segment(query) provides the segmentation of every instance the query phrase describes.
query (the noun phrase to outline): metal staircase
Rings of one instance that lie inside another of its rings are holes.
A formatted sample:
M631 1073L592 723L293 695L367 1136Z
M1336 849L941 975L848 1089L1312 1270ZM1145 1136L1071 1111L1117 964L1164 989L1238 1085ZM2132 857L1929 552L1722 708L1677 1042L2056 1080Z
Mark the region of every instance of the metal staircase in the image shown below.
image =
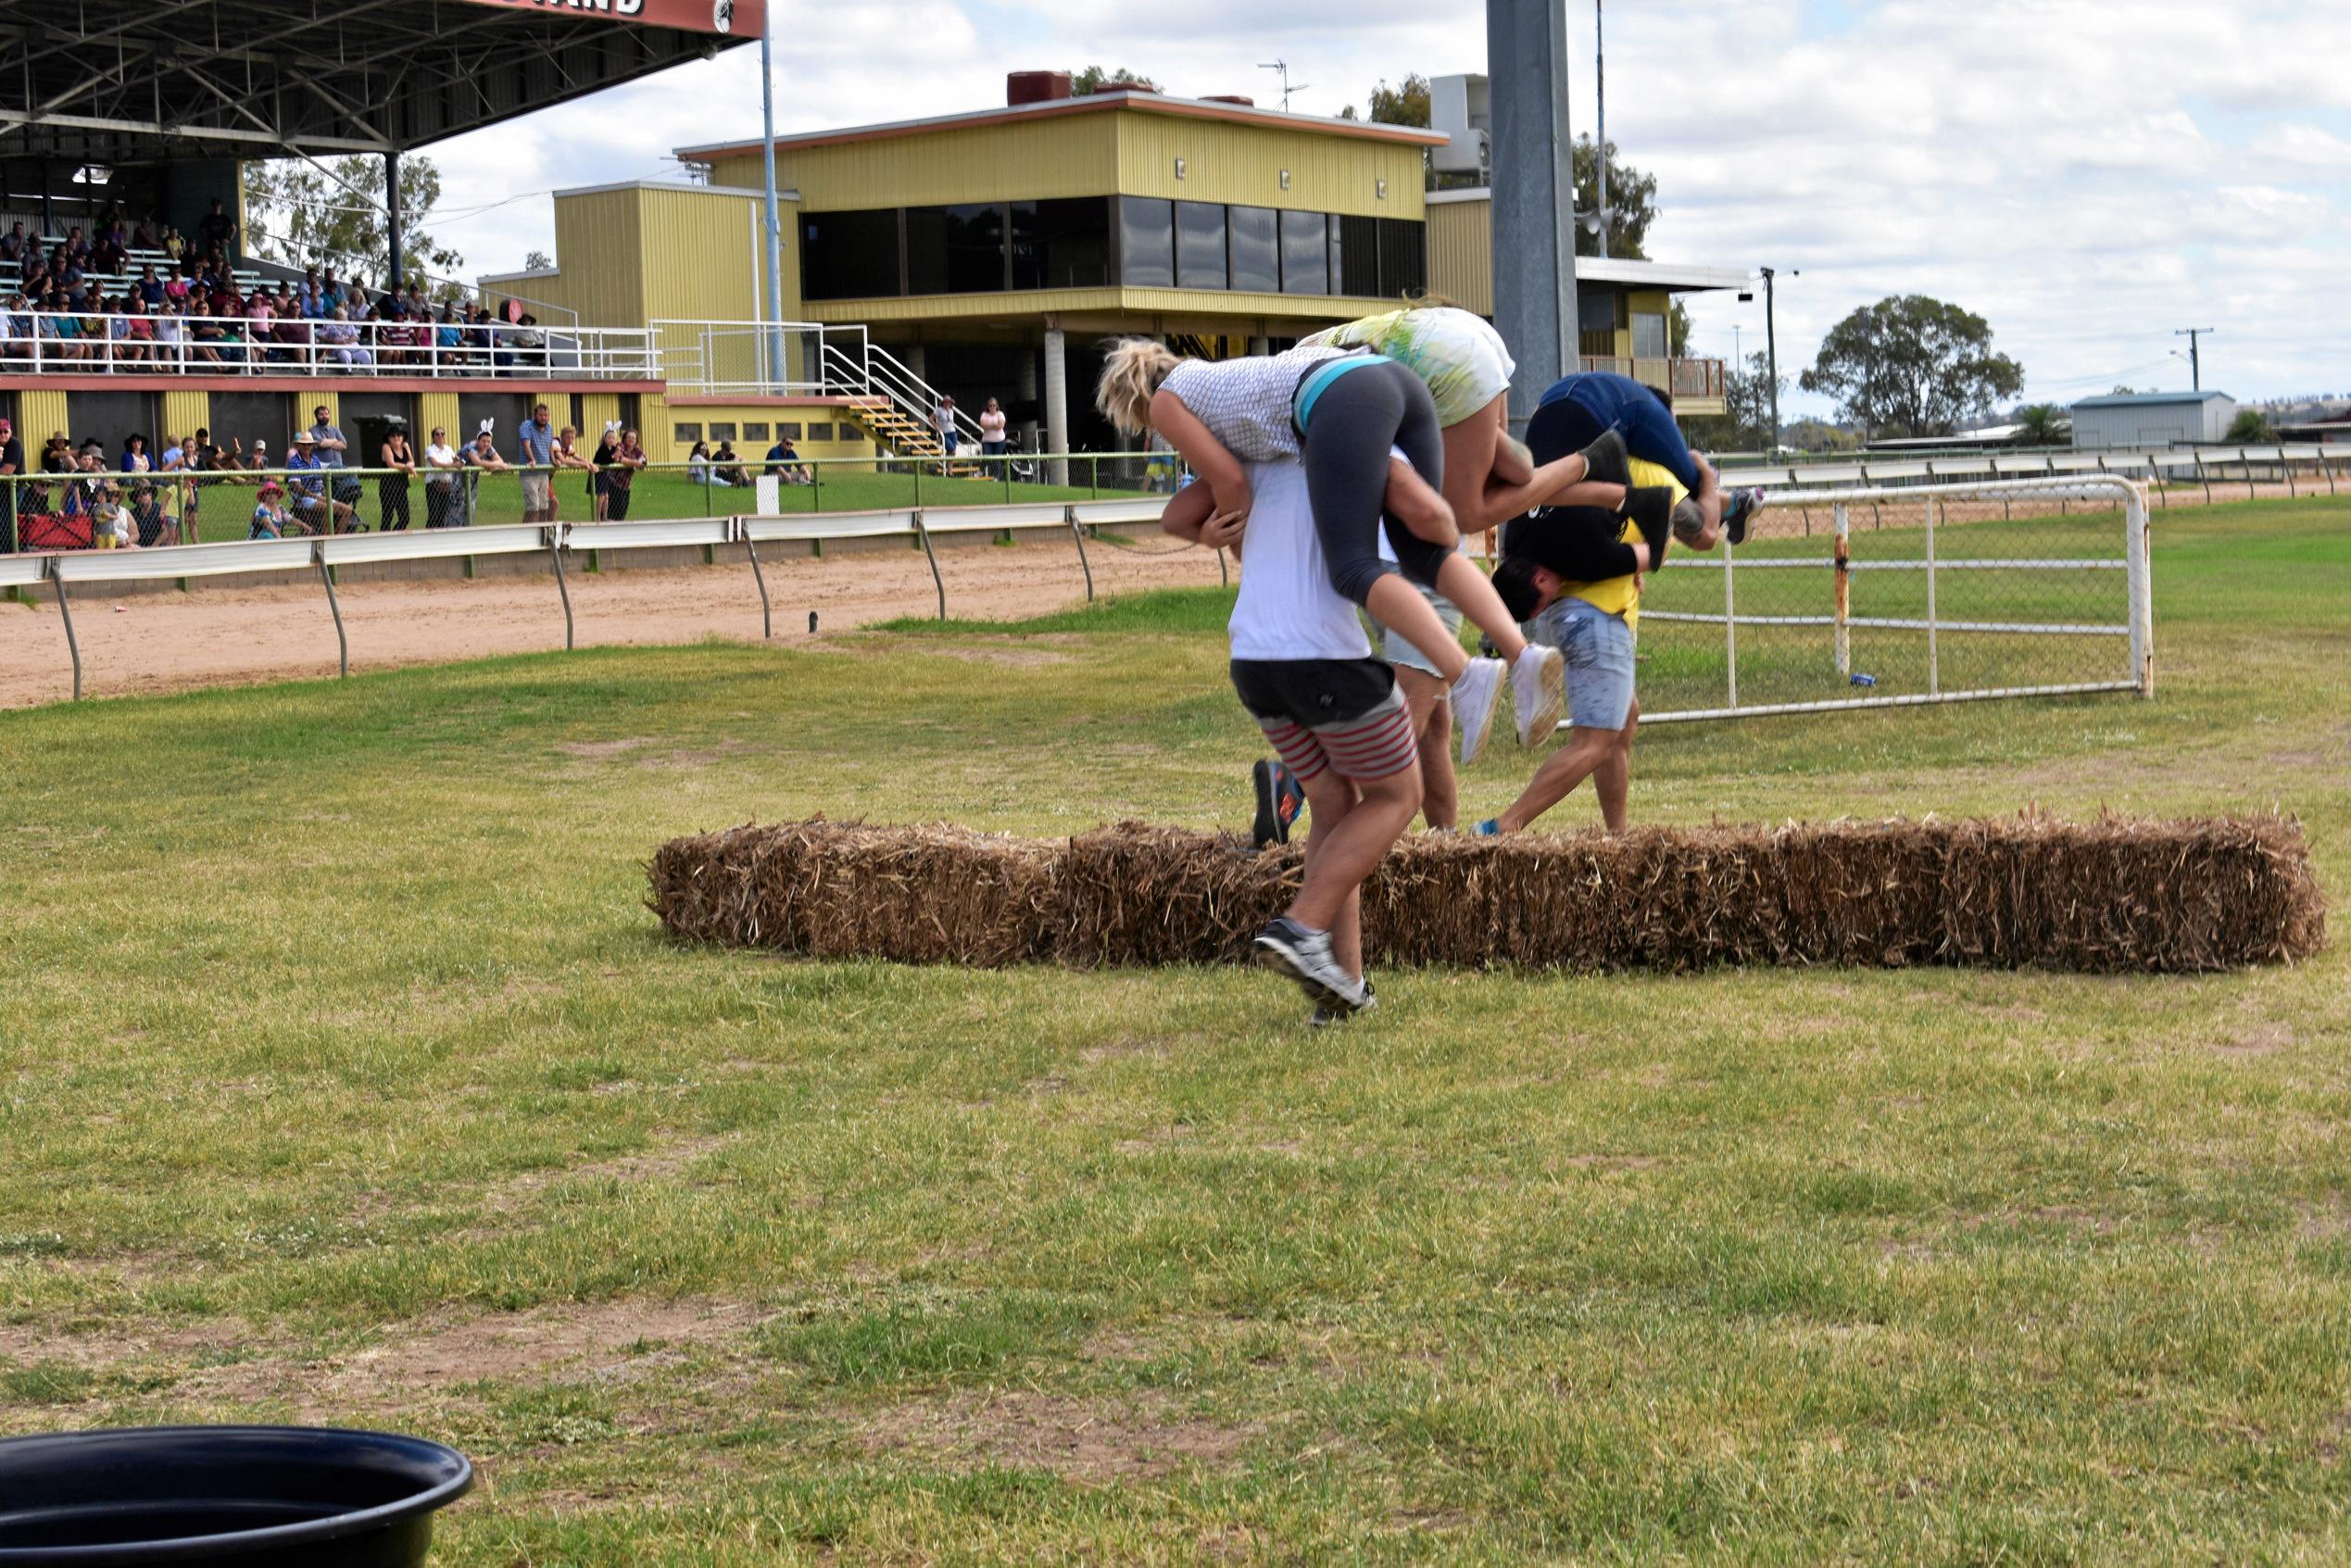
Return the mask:
M822 379L827 393L847 397L849 416L893 456L941 460L949 473L972 478L985 472L981 465L948 461L932 420L941 396L937 389L891 355L865 341L851 350L831 340L822 344ZM976 451L980 437L976 420L958 407L953 416L960 441Z

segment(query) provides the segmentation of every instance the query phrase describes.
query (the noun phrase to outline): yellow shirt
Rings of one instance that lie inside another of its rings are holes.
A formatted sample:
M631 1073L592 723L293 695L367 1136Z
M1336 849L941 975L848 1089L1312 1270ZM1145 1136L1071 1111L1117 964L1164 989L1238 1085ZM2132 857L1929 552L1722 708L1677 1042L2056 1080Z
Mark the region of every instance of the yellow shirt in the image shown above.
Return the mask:
M1637 625L1640 590L1637 578L1631 574L1589 583L1562 583L1562 596L1578 597L1605 612L1621 616L1630 627ZM1688 491L1669 470L1638 458L1628 463L1634 487L1662 486L1670 489L1674 505L1688 497ZM1620 534L1621 541L1630 545L1642 540L1639 527L1628 519Z

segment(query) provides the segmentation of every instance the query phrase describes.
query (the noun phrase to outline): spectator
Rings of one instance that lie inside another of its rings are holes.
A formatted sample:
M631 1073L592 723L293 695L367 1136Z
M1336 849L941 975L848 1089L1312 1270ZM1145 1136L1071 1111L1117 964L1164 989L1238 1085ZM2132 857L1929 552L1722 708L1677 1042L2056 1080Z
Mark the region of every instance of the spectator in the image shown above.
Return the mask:
M984 457L1002 457L1007 453L1006 417L995 396L988 396L978 420L981 433L981 451Z
M186 242L175 227L166 223L159 247L166 256L176 261L185 258Z
M378 455L380 466L387 471L379 476L379 527L381 531L406 531L409 526L409 491L416 466L415 456L409 445L405 426L396 422L391 425Z
M574 427L567 425L559 432L553 452L553 461L558 470L587 470L590 495L593 500L593 466L588 458L577 450L577 433Z
M457 451L446 444L446 430L436 426L430 432L430 440L424 453L425 465L430 470L426 483L427 525L430 530L452 526L450 519L455 494L456 471L460 466Z
M133 485L129 505L130 516L135 531L137 547L144 548L178 545L182 542L179 524L167 514L162 496L154 483Z
M514 360L522 366L525 373L546 374L550 364L546 334L539 329L535 317L525 312L509 335L515 349Z
M512 471L512 467L495 451L493 430L485 420L473 442L459 454L460 460L467 470L463 480L465 492L463 506L466 520L459 526L470 526L473 519L479 515L481 505L480 484L483 474Z
M196 233L198 243L207 256L225 256L236 234L235 223L225 213L221 200L214 197L207 212L199 221Z
M295 447L286 463L288 486L293 514L314 533L338 533L350 532L356 524L352 508L329 488L333 482L327 465L316 455L317 438L308 430L294 437Z
M713 483L726 487L749 487L749 481L730 441L723 440L717 451L712 455L713 470Z
M283 490L276 480L265 480L259 488L248 534L249 539L273 539L284 537L289 529L296 527L283 507Z
M955 420L955 401L951 395L942 394L933 415L933 424L937 441L944 455L950 459L955 456L960 437Z
M0 238L0 261L12 265L21 263L25 257L26 239L23 223L19 220L13 224L7 235Z
M315 457L321 468L339 470L346 466L348 444L339 427L330 422L328 407L321 405L313 409L313 423L308 433L313 438ZM360 483L357 479L336 473L332 480L333 496L348 511L352 510L360 495Z
M320 343L326 346L326 359L344 369L365 368L372 364L373 357L367 347L359 345L359 329L350 321L346 308L339 306L333 310L331 318L321 322L316 330Z
M183 308L168 302L156 308L151 324L153 340L150 351L151 360L158 366L168 366L176 370L184 369L185 364Z
M37 326L31 313L31 306L20 291L7 298L5 314L0 314L0 358L12 365L19 363L29 365L33 355Z
M529 417L519 425L517 462L522 466L521 483L524 523L550 522L557 520L552 471L555 432L549 420L548 406L542 402L534 405Z
M134 433L128 435L125 439L119 465L121 471L127 473L146 473L153 470L153 462L147 450L145 438L143 433Z
M611 521L626 521L634 478L648 464L636 430L629 429L623 431L610 470L609 516Z
M610 421L605 427L590 463L589 489L594 501L596 520L600 521L609 520L610 509L611 475L620 447L618 421Z
M9 420L0 416L0 555L13 554L18 550L17 523L20 481L26 467L23 448ZM19 223L16 233L20 237L22 226Z
M708 442L698 440L690 451L686 465L689 481L698 485L708 486L713 483Z

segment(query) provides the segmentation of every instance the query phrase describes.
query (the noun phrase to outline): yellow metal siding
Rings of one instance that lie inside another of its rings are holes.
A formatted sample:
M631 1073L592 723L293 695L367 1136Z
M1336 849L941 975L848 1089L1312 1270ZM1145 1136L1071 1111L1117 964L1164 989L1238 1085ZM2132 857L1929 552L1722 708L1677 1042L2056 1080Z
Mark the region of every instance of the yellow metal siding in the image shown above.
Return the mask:
M1441 295L1479 315L1492 315L1491 202L1431 203L1427 207L1427 287L1432 294Z
M798 191L802 207L813 211L1108 194L1117 188L1117 122L1131 116L1098 113L1039 122L970 126L912 135L777 151L777 188ZM712 183L763 190L762 158L755 154L719 160L713 167Z
M580 395L580 438L592 452L607 424L621 418L619 394L587 393Z
M415 445L419 450L430 443L431 432L437 427L446 432L450 445L459 445L463 437L459 429L459 405L457 393L430 392L418 395L418 413L419 426L415 433Z
M163 441L182 439L194 433L198 428L209 428L209 395L207 392L167 390L161 395L161 433L157 445L159 452Z
M1425 216L1422 149L1213 120L1140 113L1113 116L1119 126L1119 194L1414 220ZM1186 162L1183 179L1174 172L1177 157ZM1290 175L1289 189L1281 188L1282 171Z
M756 199L728 194L639 190L645 317L753 320L761 319L759 255L764 248Z
M19 393L19 435L26 449L29 470L38 471L39 454L51 433L73 433L69 430L66 394L52 388L24 389Z
M582 326L644 326L646 319L644 238L639 190L628 188L559 197L555 204L557 252L562 270L560 279L534 280L534 293L576 310ZM544 288L559 286L554 294L544 293Z

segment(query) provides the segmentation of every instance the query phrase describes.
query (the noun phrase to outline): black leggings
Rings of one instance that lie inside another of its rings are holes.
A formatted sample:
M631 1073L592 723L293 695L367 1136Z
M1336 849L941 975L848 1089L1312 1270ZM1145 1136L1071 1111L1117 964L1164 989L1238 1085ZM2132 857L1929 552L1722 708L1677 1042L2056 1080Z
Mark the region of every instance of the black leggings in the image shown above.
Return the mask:
M1378 579L1398 568L1381 559L1377 546L1392 447L1402 449L1419 476L1434 489L1442 489L1442 434L1431 395L1420 378L1401 363L1389 361L1344 371L1324 387L1314 405L1303 444L1302 461L1318 538L1333 589L1361 606ZM1416 537L1392 519L1386 519L1387 535L1405 576L1432 588L1450 550Z
M379 478L380 524L380 531L404 531L409 527L409 482L405 478L383 476Z

